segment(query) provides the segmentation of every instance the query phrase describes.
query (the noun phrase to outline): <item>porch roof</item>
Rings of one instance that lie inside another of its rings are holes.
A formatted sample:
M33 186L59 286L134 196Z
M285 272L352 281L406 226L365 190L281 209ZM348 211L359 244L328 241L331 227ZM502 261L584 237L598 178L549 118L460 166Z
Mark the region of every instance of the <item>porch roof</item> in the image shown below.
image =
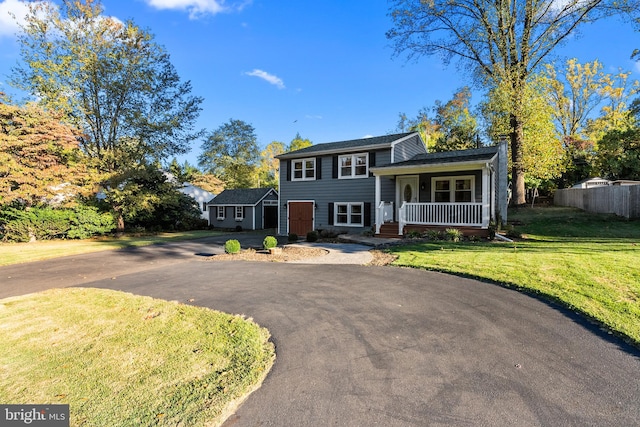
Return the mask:
M451 169L452 167L465 168L476 167L492 160L498 155L498 146L492 146L473 149L419 154L409 160L370 168L374 175L386 175L407 172L413 172L419 169Z

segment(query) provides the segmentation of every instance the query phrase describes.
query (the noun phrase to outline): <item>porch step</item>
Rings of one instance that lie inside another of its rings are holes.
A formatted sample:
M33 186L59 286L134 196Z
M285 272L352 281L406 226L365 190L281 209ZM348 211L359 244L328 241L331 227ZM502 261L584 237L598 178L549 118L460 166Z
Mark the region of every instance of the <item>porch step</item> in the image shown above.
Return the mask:
M389 222L382 225L379 233L374 236L384 238L394 238L399 239L403 237L398 234L398 230L399 224L396 222Z

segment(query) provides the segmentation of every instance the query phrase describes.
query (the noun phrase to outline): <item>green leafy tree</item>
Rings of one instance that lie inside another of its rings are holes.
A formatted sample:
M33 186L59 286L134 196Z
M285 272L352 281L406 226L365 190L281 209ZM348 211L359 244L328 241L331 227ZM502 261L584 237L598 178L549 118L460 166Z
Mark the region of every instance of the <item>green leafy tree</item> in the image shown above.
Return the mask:
M471 92L468 87L463 87L455 92L453 98L449 101L445 103L436 100L435 113L435 123L437 124L441 134L436 140L434 147L434 151L446 151L467 149L476 147L479 136L478 126L476 118L470 111Z
M309 139L303 138L301 136L298 132L295 137L293 139L288 146L286 151L288 152L297 150L311 146L313 144Z
M599 141L598 145L597 164L602 176L611 179L621 179L640 180L640 128L622 130L614 130L609 132Z
M434 119L430 118L428 109L424 106L413 119L408 118L406 114L402 113L399 114L399 119L396 130L400 132L418 132L420 135L428 151L432 151L438 139L440 139L443 135L440 129L440 125L437 124Z
M27 206L32 206L47 202L72 203L76 202L76 196L85 195L93 189L92 176L86 166L83 155L78 146L77 136L78 132L73 128L61 122L59 116L51 114L31 102L22 108L0 101L0 204L8 204L18 202Z
M260 156L259 177L261 187L267 187L278 188L279 182L279 161L275 156L282 154L286 151L284 143L277 141L273 141L265 147Z
M562 142L555 132L552 107L549 103L544 80L538 78L526 85L523 94L523 102L521 118L523 122L523 150L521 162L525 173L525 179L536 186L543 180L547 180L557 177L564 169ZM491 140L498 141L508 133L510 128L510 88L500 86L490 91L486 100L480 107L488 127L488 133Z
M515 0L510 2L487 0L393 0L390 12L394 27L386 34L392 40L397 54L407 52L409 57L440 54L446 63L454 59L480 84L490 88L498 88L507 96L509 120L508 134L510 138L513 199L514 204L525 204L525 97L526 87L543 62L561 43L565 41L583 24L623 13L636 14L639 4L639 0L591 0L573 1L551 0L543 2L532 0Z
M201 98L192 96L190 82L181 82L165 49L154 41L153 35L135 25L133 21L122 22L103 15L102 3L92 0L63 0L61 9L51 2L34 2L29 4L30 10L18 39L21 49L22 63L14 69L12 84L33 94L48 110L64 112L66 120L82 131L80 139L81 147L105 177L103 187L105 192L122 191L116 187L146 162L156 162L173 155L187 152L191 142L202 135L192 128L200 112ZM124 227L123 218L118 218L119 229Z
M208 137L202 146L202 152L198 158L200 168L220 178L225 184L225 188L249 188L256 185L256 172L260 157L255 130L251 125L239 120L230 119L228 123L223 124Z

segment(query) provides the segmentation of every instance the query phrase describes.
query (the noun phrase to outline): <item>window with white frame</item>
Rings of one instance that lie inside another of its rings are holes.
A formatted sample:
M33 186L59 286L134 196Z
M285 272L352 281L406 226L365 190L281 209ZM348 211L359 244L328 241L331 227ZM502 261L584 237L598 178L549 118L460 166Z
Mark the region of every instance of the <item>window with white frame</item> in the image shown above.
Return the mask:
M292 160L292 172L291 176L292 180L315 180L315 172L316 162L315 158Z
M238 221L242 221L244 218L244 207L242 206L236 206L235 209L235 220Z
M458 177L442 177L432 178L432 200L436 203L458 203L475 202L475 194L474 190L475 186L475 176L460 176Z
M363 178L368 177L368 153L362 153L360 154L355 154L339 156L339 179L350 178Z
M335 215L334 222L335 225L348 226L364 226L364 203L335 203L334 214Z
M218 206L216 207L216 211L217 219L220 220L224 220L225 218L225 207L223 206Z

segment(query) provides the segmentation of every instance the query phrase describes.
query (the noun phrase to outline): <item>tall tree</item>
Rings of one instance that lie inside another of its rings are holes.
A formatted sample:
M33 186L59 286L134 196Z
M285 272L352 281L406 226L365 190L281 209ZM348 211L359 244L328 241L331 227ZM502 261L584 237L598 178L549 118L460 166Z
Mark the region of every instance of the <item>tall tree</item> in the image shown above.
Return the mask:
M0 101L0 204L6 204L17 201L29 206L58 199L65 203L75 202L75 196L84 194L93 189L91 185L91 175L87 169L77 141L78 131L62 123L59 117L48 113L32 103L22 107L8 104Z
M298 132L295 137L293 139L288 146L286 151L293 151L311 146L313 144L309 139L303 138L302 137Z
M552 105L558 133L563 139L568 137L572 140L587 139L586 131L587 119L603 100L603 65L597 60L583 64L579 63L575 57L566 61L564 68L557 69L553 64L546 64L544 72L546 82L549 89L550 101Z
M98 0L63 0L61 9L51 2L34 2L29 4L30 10L18 39L21 47L22 63L14 69L12 84L35 95L47 109L65 112L67 120L82 130L81 148L107 176L104 186L106 192L112 191L120 180L119 174L139 170L139 166L145 162L152 163L170 156L187 152L191 142L202 134L193 128L200 111L201 98L192 96L190 82L181 82L165 49L154 42L153 35L135 25L133 21L123 22L103 15L103 7ZM124 225L120 217L119 228Z
M200 167L218 177L224 182L226 188L249 188L256 185L256 170L258 165L260 153L257 144L257 138L253 126L240 120L231 119L228 123L223 124L210 135L202 145L202 152L198 158Z
M452 99L445 103L437 100L434 108L435 114L435 122L438 126L441 134L436 140L434 147L434 151L445 151L469 149L477 146L477 139L479 138L477 121L474 115L470 112L471 90L467 87L463 87L455 92Z
M260 187L267 187L278 188L279 184L279 161L276 156L284 153L286 150L284 143L277 141L270 142L261 153L259 171Z
M522 166L525 176L525 180L535 187L543 180L547 180L557 177L564 170L563 149L561 140L555 132L555 128L553 120L553 109L549 103L544 79L536 78L525 86L522 96L522 108L521 119L523 123L523 141ZM489 139L496 141L508 134L510 127L510 107L511 99L510 88L506 83L491 90L485 102L480 107L488 127Z
M509 2L500 0L393 0L390 13L394 26L386 35L394 42L396 54L407 52L409 57L440 54L446 63L454 59L459 60L461 65L468 68L482 85L509 90L509 128L512 168L513 204L525 204L524 123L524 91L529 80L551 53L583 24L625 12L634 13L638 10L639 0L545 0L514 0Z
M396 130L399 132L418 132L420 135L428 151L432 150L436 142L443 134L439 131L439 125L435 123L435 120L429 117L429 110L424 106L417 114L415 118L411 119L404 113L400 113Z

